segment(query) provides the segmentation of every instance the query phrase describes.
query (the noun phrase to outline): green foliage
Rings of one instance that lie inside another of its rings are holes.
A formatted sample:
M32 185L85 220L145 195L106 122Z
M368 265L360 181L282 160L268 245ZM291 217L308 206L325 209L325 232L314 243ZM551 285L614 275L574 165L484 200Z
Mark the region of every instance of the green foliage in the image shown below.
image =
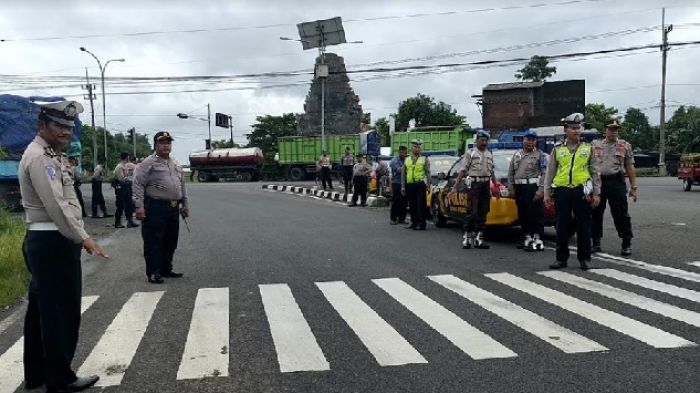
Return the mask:
M658 130L656 130L650 125L648 117L640 110L636 108L631 107L625 112L624 121L621 125L620 137L631 143L635 150L656 150L658 147Z
M671 118L666 124L666 134L667 148L669 153L685 153L700 152L700 108L692 106L688 107L681 106L676 110Z
M433 97L418 93L415 97L411 97L403 101L399 105L398 112L395 116L397 130L407 130L410 119L415 119L416 127L429 126L457 126L465 123L466 119L464 116L457 114L457 111L447 104L441 101L436 103Z
M390 129L389 122L386 117L381 117L375 121L373 128L378 134L380 137L382 146L390 146L390 132L389 134Z
M517 79L525 81L544 81L555 74L557 70L556 67L548 67L549 62L546 57L538 56L536 55L531 57L530 62L514 74Z
M134 150L133 143L130 136L122 133L112 134L107 130L107 143L108 153L107 160L109 169L113 169L119 161L119 155L123 150L132 154ZM80 141L82 146L82 166L85 170L92 171L95 165L93 161L93 142L92 138L93 132L92 128L86 125L82 126ZM136 133L136 157L143 157L151 154L152 148L151 142L146 134L142 134ZM103 128L97 126L96 131L97 153L98 159L104 156L104 139Z
M6 210L0 209L0 309L13 303L18 298L25 294L29 279L29 274L26 268L21 250L25 229L25 225L21 219L10 215Z
M585 122L602 133L604 130L604 124L606 120L611 117L617 116L618 112L616 108L612 107L608 107L603 104L594 103L586 104L585 111Z
M277 151L277 141L279 137L290 136L296 135L297 131L297 119L295 114L291 113L287 113L280 116L265 115L256 117L256 123L251 126L253 130L248 136L248 147L257 147L261 149L265 156L265 161L269 163L274 162L274 155Z
M230 139L221 139L223 140L213 141L212 144L212 148L216 149L221 148L229 148L240 147L240 145L235 143L232 143Z

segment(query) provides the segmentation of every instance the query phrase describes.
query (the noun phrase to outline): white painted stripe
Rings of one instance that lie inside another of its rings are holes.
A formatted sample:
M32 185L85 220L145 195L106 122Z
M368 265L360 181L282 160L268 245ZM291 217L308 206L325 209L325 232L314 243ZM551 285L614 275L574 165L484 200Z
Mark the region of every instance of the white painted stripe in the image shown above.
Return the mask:
M700 261L691 261L693 262L688 262L688 264L696 267L700 267Z
M429 276L428 278L474 303L561 350L566 353L578 353L609 350L607 348L587 338L546 319L511 302L451 275L440 275L438 276Z
M620 265L633 267L685 280L700 283L700 273L691 272L667 266L651 264L649 263L616 256L604 253L597 253L592 256L606 261Z
M229 375L229 288L203 288L198 290L186 343L177 375L177 380L188 379L197 379L207 377L224 377Z
M689 289L642 277L623 272L613 269L593 269L589 272L607 277L645 288L665 293L677 297L700 303L700 292Z
M463 320L456 315L414 288L397 278L373 279L372 281L378 286L422 320L475 360L495 358L505 358L516 357L517 354L484 333Z
M78 372L79 375L98 375L100 379L96 386L114 386L119 385L126 371L129 366L145 332L156 306L164 292L159 291L155 292L135 292L124 305L80 368Z
M415 349L392 327L371 308L358 297L359 296L343 282L317 282L316 284L326 298L359 338L365 346L373 355L379 364L383 366L391 366L421 363L427 363L423 356Z
M580 316L627 335L657 348L670 348L692 346L697 344L654 327L578 299L560 292L507 273L497 273L495 274L486 274L487 277L549 303L574 313Z
M295 300L289 287L285 284L265 284L259 286L263 304L267 317L276 351L281 372L316 371L330 370L330 367L299 307Z
M538 272L538 274L563 282L567 283L612 299L670 318L687 323L700 328L700 313L688 310L649 298L618 288L568 273L559 271Z
M0 393L13 393L19 387L22 382L24 377L23 368L23 356L24 338L20 337L4 354L0 355ZM84 313L98 298L98 296L84 296L81 302L81 313Z

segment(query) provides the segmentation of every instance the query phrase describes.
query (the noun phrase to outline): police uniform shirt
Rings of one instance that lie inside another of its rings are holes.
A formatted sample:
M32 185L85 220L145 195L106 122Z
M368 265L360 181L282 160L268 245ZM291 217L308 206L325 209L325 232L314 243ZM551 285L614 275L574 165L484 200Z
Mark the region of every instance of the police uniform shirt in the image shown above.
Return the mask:
M81 179L81 174L78 165L77 165L73 167L73 177L74 185L79 186L80 186L82 182Z
M358 163L356 163L353 168L353 176L367 176L371 173L371 169L372 170L370 165L363 161L364 162Z
M89 237L84 228L82 217L82 210L75 193L72 167L68 163L65 156L54 151L42 137L36 136L26 149L20 161L18 174L23 205L27 224L53 222L61 234L76 243L80 243Z
M183 207L187 207L187 197L182 168L172 156L167 159L158 156L154 154L144 159L140 165L134 176L133 189L133 200L136 207L143 207L145 197L161 200L176 201L182 202Z
M135 172L136 168L136 164L135 164L131 162L127 162L124 166L126 175L125 176L126 181L131 182L133 181L133 179Z
M115 167L114 174L114 175L119 182L125 182L126 180L126 171L125 164L121 162Z
M341 159L341 166L353 166L354 164L354 157L353 159L352 155L344 155Z
M593 144L595 157L599 160L600 175L607 176L625 173L628 165L634 164L634 159L631 144L621 139L611 142L606 139L593 141Z
M330 167L331 165L330 158L327 156L321 156L320 160L319 158L319 163L321 167Z
M94 172L92 178L92 180L99 181L103 181L103 177L102 174L103 170L103 166L101 165L97 165L99 166L95 167Z
M486 149L482 151L476 148L474 148L466 152L463 169L468 177L491 177L494 172L493 156L490 150Z
M515 153L511 159L508 174L508 183L515 186L515 180L530 179L538 179L537 184L543 188L544 176L541 176L546 168L546 163L543 151L536 149L528 152L524 148Z
M544 189L545 195L550 196L552 195L552 188L554 177L556 176L558 168L558 162L556 158L556 150L562 148L568 148L571 153L574 154L582 142L576 145L557 145L550 156L546 172L544 183ZM588 161L588 165L587 166L590 178L593 185L593 195L600 195L601 186L601 182L599 170L597 167L597 160L595 157L591 157Z

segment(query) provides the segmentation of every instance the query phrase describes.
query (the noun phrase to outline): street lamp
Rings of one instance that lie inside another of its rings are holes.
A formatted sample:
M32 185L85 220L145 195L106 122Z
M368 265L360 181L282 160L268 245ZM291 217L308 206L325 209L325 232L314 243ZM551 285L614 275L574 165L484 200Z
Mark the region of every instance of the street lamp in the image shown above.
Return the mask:
M207 119L200 118L196 118L197 120L206 121L208 122L208 127L209 137L208 142L209 140L209 146L204 145L208 151L211 147L211 127L210 104L207 104L208 113L207 114ZM181 119L187 119L192 118L190 114L184 113L179 113L178 112L177 117Z
M111 59L106 62L103 67L100 61L97 56L88 50L84 47L80 47L80 50L89 54L97 61L98 65L101 75L101 80L103 111L103 127L104 149L105 165L107 165L108 154L107 153L106 123L106 119L105 84L105 72L107 67L110 62L123 62L126 60L122 58L118 59ZM94 129L93 134L94 136Z

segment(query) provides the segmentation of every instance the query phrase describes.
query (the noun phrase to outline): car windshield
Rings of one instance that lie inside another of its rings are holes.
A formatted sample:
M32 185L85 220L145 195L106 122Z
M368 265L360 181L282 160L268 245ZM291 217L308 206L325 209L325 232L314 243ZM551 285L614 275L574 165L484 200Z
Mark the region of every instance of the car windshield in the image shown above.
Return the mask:
M455 162L459 159L459 157L453 156L429 156L430 164L430 168L431 176L438 176L439 173L447 173Z
M497 179L504 179L508 177L508 171L512 157L516 150L493 150L494 164L494 169L495 175Z

